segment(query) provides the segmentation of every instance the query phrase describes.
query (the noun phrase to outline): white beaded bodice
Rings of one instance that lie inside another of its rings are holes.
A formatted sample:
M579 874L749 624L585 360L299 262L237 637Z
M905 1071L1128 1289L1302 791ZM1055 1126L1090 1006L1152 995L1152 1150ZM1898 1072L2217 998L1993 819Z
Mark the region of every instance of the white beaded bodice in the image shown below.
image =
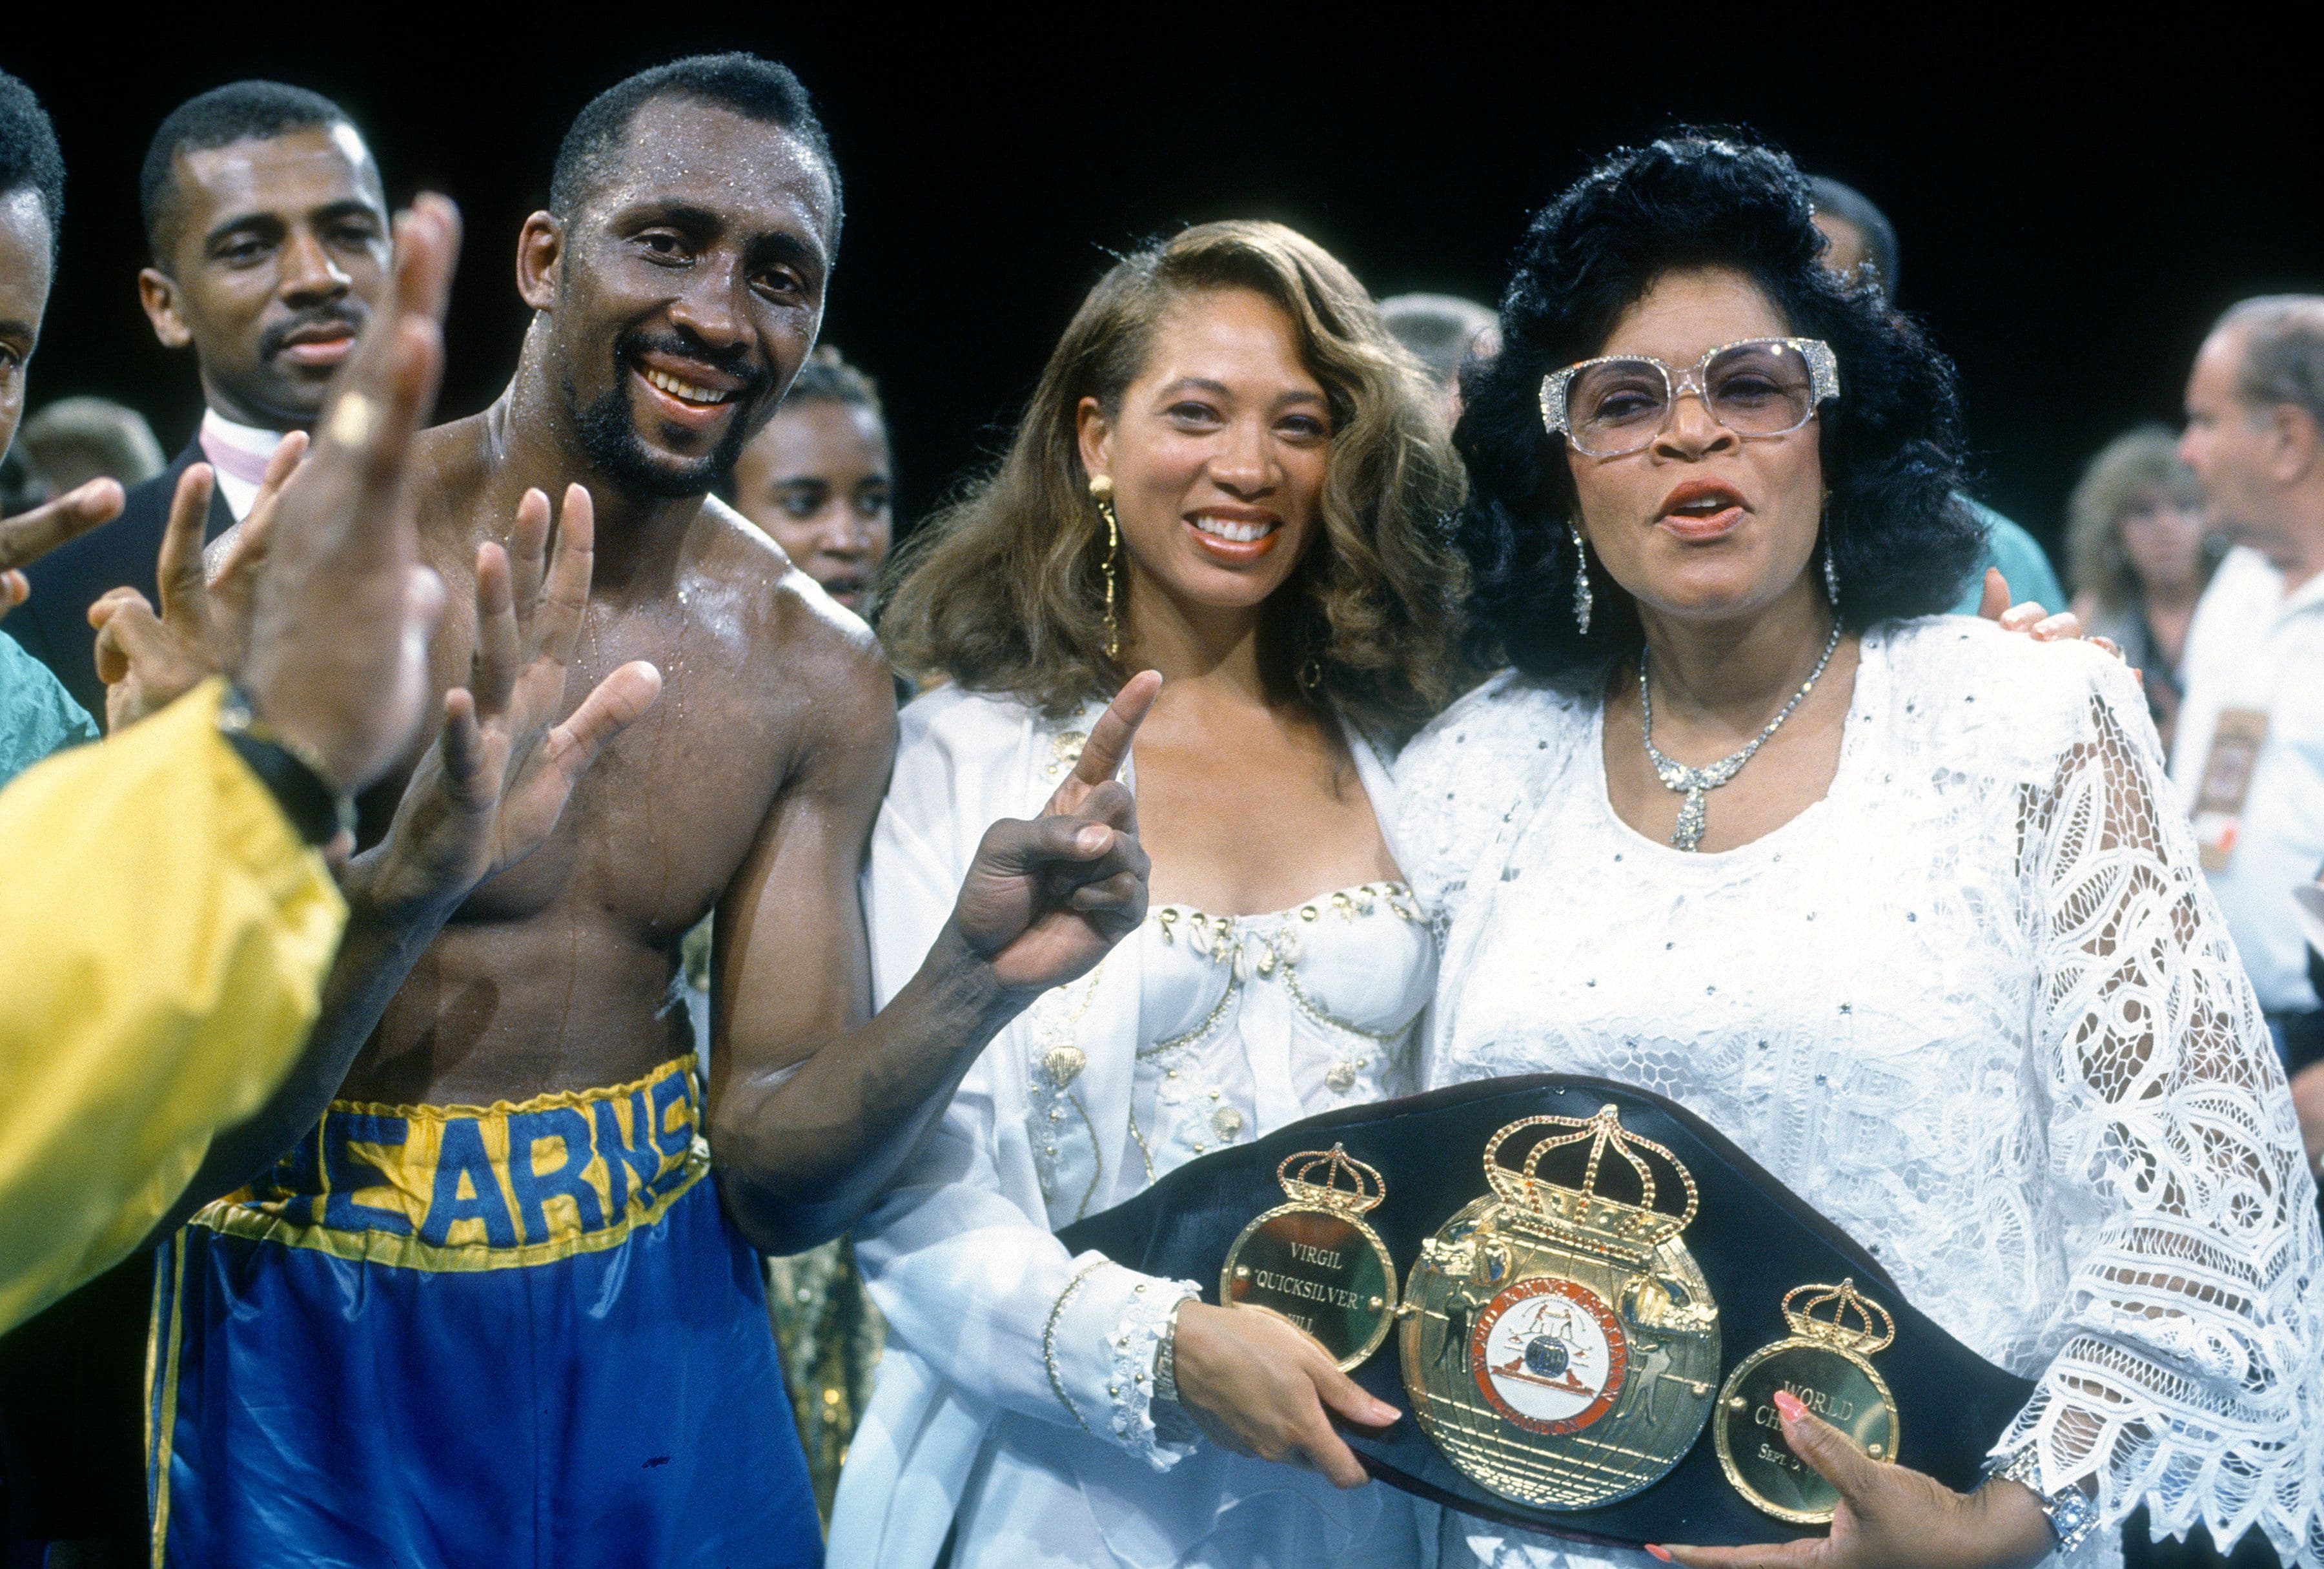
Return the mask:
M1374 883L1333 892L1281 912L1221 918L1178 904L1153 909L1135 939L1142 946L1143 994L1130 1113L1132 1149L1111 1202L1120 1202L1185 1161L1323 1112L1409 1093L1415 1084L1416 1024L1434 987L1436 942L1406 887L1400 883Z
M1975 623L1941 617L1867 635L1836 777L1826 798L1758 842L1722 854L1683 854L1629 829L1608 805L1600 702L1499 679L1455 706L1398 764L1406 870L1446 938L1426 1084L1552 1070L1615 1077L1674 1099L1703 1115L1883 1260L1915 1305L1989 1359L2042 1383L2002 1444L2040 1444L2046 1488L2095 1477L2110 1518L2146 1497L2159 1528L2206 1519L2223 1535L2255 1522L2311 1564L2323 1548L2324 1249L2295 1119L2257 1010L2175 809L2134 679L2094 651L2037 648Z
M878 1387L845 1467L830 1530L831 1562L919 1569L944 1561L1017 1566L1323 1564L1400 1569L1425 1558L1425 1507L1382 1487L1342 1491L1319 1476L1157 1428L1151 1393L1159 1334L1196 1282L1148 1274L1067 1246L1055 1232L1131 1195L1182 1162L1323 1110L1411 1088L1417 1020L1434 990L1434 935L1401 884L1329 893L1290 910L1222 922L1186 909L1157 910L1086 975L1039 997L979 1053L938 1124L855 1235L867 1281L890 1327ZM877 1001L884 1005L916 975L954 908L961 881L993 818L1038 813L1102 707L1059 719L1009 699L945 688L905 709L893 777L874 836L865 894ZM1354 767L1388 844L1396 844L1392 782L1377 752L1351 732Z

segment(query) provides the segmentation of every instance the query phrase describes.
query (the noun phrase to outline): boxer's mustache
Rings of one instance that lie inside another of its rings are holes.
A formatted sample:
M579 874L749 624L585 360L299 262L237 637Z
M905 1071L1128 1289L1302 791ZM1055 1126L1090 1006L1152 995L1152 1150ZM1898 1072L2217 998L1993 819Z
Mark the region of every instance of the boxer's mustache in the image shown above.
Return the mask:
M694 362L733 378L742 384L734 401L739 403L757 401L772 383L772 373L742 345L719 350L685 336L655 334L640 331L623 331L614 341L614 354L617 363L635 365L646 354L654 353Z

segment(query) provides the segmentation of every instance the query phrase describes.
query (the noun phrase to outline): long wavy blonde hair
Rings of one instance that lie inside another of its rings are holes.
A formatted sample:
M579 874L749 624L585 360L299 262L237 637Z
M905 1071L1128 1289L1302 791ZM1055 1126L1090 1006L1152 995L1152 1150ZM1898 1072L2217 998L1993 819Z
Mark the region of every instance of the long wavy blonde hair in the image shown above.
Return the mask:
M1094 397L1111 420L1145 363L1157 324L1174 302L1210 290L1251 289L1278 304L1294 322L1302 358L1326 392L1333 428L1318 530L1305 557L1269 603L1260 646L1270 683L1392 739L1408 735L1458 692L1458 614L1465 583L1449 537L1464 485L1416 361L1387 334L1372 299L1347 269L1312 241L1274 222L1232 221L1196 226L1122 259L1100 280L1065 328L1001 462L922 526L890 564L879 630L891 655L908 673L1017 697L1057 718L1114 689L1130 673L1105 651L1104 535L1078 451L1075 412L1083 397Z

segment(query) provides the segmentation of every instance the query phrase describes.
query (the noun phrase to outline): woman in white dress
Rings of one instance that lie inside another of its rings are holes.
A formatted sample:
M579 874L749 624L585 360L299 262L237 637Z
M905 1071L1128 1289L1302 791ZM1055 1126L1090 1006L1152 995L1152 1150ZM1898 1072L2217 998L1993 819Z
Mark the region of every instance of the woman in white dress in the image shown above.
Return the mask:
M882 999L919 963L986 822L1039 806L1070 768L1103 696L1143 667L1166 677L1133 753L1140 837L1153 861L1149 917L1094 973L1040 1001L987 1048L904 1184L856 1232L867 1281L890 1325L889 1352L840 1483L829 1546L833 1563L902 1569L962 1565L1410 1564L1434 1553L1433 1516L1365 1476L1326 1415L1358 1424L1394 1419L1286 1320L1201 1305L1195 1286L1070 1254L1053 1232L1129 1198L1176 1165L1313 1114L1414 1088L1416 1021L1434 987L1434 939L1399 878L1383 755L1451 697L1457 577L1447 527L1461 485L1416 366L1386 334L1362 287L1323 250L1280 226L1231 222L1193 228L1112 268L1068 327L1001 468L908 550L881 627L902 668L952 682L910 706L867 878L876 989Z
M1457 438L1473 489L1462 535L1478 577L1476 635L1515 667L1453 706L1399 763L1403 863L1445 937L1426 1075L1431 1085L1553 1068L1636 1083L1699 1112L1884 1261L1916 1307L2038 1389L1993 1450L1994 1479L1969 1496L1863 1455L1811 1416L1785 1417L1784 1437L1842 1496L1831 1536L1770 1549L1657 1549L1688 1564L1956 1565L2117 1562L2116 1522L2144 1501L2158 1531L2205 1522L2221 1543L2256 1525L2288 1560L2324 1561L2324 1244L2292 1109L2258 1011L2200 869L2133 673L2088 648L2040 653L1978 622L1935 615L1975 549L1952 493L1960 447L1949 365L1877 295L1824 276L1804 181L1774 150L1683 137L1616 156L1536 218L1502 316L1503 355L1471 384ZM1447 1561L1559 1563L1549 1541L1447 1516Z

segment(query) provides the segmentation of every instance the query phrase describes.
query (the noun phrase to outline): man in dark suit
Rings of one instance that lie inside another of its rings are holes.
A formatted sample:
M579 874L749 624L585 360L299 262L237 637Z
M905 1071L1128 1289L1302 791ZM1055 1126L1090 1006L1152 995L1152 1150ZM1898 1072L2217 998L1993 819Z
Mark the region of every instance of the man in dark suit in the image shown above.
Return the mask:
M162 475L129 490L123 514L105 531L57 551L31 570L32 603L1 624L58 676L75 698L102 721L106 705L86 611L106 590L127 585L155 599L156 559L172 496L186 469L206 462L217 472L206 537L216 538L247 511L268 458L285 432L313 428L329 378L353 346L386 281L390 227L379 171L361 136L341 108L311 91L271 82L244 80L195 97L165 119L150 144L141 179L141 202L152 263L139 273L140 300L162 345L194 350L207 408L198 434Z

